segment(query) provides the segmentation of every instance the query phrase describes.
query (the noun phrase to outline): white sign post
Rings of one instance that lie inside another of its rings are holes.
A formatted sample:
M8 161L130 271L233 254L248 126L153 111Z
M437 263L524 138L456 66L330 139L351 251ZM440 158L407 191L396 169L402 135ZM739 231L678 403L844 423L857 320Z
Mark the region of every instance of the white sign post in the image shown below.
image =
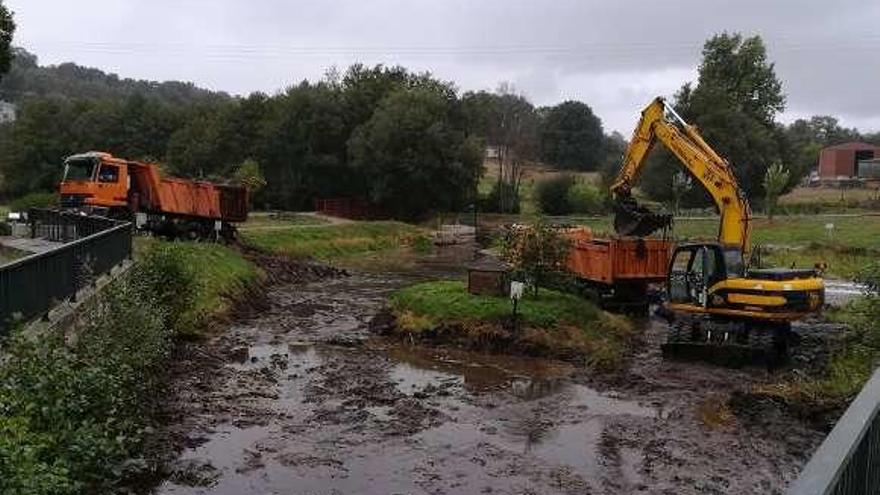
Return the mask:
M510 298L513 304L513 319L514 331L518 331L517 311L518 307L518 301L522 298L525 284L523 282L515 281L511 281L510 286Z

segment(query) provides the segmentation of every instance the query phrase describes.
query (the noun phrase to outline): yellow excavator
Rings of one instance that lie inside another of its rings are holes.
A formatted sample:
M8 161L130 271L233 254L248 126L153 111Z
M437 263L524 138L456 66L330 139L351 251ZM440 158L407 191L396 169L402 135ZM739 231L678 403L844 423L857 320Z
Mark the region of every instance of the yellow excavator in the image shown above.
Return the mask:
M720 225L716 242L695 242L677 245L670 259L667 275L664 308L670 322L670 330L663 348L664 354L678 357L740 362L744 355L776 362L787 355L791 322L820 310L824 303L824 282L818 269L751 268L751 211L730 164L705 142L695 127L688 124L659 96L644 110L625 153L623 165L611 187L615 202L615 229L619 235L641 237L671 226L672 215L656 214L638 205L632 195L632 190L652 147L659 141L676 156L687 171L711 196L720 214Z

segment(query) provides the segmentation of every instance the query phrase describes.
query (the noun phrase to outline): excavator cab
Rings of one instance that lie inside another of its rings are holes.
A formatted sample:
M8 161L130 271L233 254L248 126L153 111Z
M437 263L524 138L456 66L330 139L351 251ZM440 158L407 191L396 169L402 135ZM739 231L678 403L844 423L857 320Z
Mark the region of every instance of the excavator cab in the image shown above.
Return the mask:
M725 247L717 243L689 243L680 245L675 249L670 262L667 280L667 288L668 298L671 303L697 305L705 308L711 305L717 305L718 301L712 301L709 296L715 286L728 279L741 279L745 271L742 252L737 249Z

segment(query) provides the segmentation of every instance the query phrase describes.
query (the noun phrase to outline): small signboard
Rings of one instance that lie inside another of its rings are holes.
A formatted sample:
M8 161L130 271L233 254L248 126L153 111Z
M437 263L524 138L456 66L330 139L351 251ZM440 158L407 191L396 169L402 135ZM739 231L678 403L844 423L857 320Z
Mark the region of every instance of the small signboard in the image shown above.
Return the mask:
M511 281L510 286L510 299L516 301L522 298L524 289L524 283L517 281Z

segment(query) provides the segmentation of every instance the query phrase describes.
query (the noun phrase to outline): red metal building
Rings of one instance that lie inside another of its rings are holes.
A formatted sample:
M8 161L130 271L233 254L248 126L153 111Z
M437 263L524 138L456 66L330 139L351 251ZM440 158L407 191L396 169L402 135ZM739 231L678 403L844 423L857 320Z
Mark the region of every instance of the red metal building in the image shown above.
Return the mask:
M850 142L828 147L821 150L819 161L819 174L822 179L834 179L840 177L853 177L858 176L858 162L880 157L880 147L861 142Z

